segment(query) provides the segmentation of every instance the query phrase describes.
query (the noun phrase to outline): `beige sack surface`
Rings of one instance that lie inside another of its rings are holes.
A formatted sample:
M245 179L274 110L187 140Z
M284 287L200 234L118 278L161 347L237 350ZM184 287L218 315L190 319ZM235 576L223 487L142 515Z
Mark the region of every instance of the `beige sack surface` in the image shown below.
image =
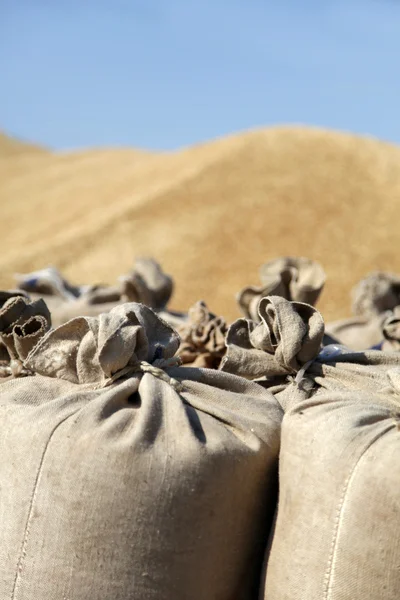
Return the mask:
M354 317L327 324L326 329L327 333L333 336L342 344L355 351L366 350L382 342L383 338L383 334L382 330L384 321L391 315L391 311L386 311L383 313L370 317Z
M256 384L222 372L202 369L169 367L180 342L176 334L147 307L127 303L98 318L78 318L46 334L29 355L23 366L36 375L5 381L0 387L0 566L0 597L17 600L112 599L252 600L257 595L262 560L275 508L277 481L277 466L282 410L272 395Z
M295 403L287 412L284 419L280 460L280 489L279 506L271 551L267 565L265 587L260 597L266 600L298 600L304 598L311 600L395 600L399 597L400 581L399 569L400 553L398 541L400 533L399 518L400 508L399 489L400 467L398 456L400 450L399 411L400 389L397 383L384 394L360 390L348 391L324 391L309 399Z
M0 383L4 377L20 374L25 371L23 363L27 356L51 327L51 318L48 308L43 300L31 301L24 296L15 295L10 297L3 305L0 311Z
M168 316L166 306L173 292L173 281L171 277L164 273L160 265L153 258L136 258L132 272L125 275L120 276L118 284L113 286L98 285L78 286L71 285L56 268L50 267L25 275L15 275L22 290L27 291L32 299L43 298L51 311L53 325L58 326L76 317L83 316L90 316L94 317L109 311L118 304L129 302L139 302L157 311L164 311L164 316ZM183 315L171 315L171 319L180 323L183 319Z
M205 368L218 368L225 353L226 349L225 340L228 328L227 324L222 317L218 317L210 311L204 301L199 301L189 310L187 322L180 326L177 330L181 338L181 342L178 353L184 365L188 365Z
M257 287L252 286L244 288L238 295L237 300L242 313L247 318L258 321L257 303L265 296L280 296L288 300L308 303L313 305L317 302L325 283L326 277L323 268L316 262L310 259L302 257L281 257L263 265L260 270L260 277L262 285Z
M400 278L394 274L382 272L375 272L361 280L352 290L352 309L355 316L351 318L338 321L327 324L326 331L352 350L365 350L379 344L383 341L383 324L400 302Z
M400 587L400 560L399 533L400 497L399 493L400 463L397 459L400 451L400 355L378 351L352 352L342 346L329 346L319 352L319 342L323 333L322 318L313 307L272 297L261 300L259 308L260 324L240 320L232 325L228 334L228 351L222 367L236 373L238 363L243 376L260 379L261 383L273 391L285 410L280 457L280 487L279 504L270 553L266 560L265 584L260 597L266 600L394 600L398 598ZM240 363L234 362L240 354Z
M352 290L352 308L355 315L371 318L393 309L400 304L400 277L394 274L382 272L377 272L371 274L359 282Z
M384 322L382 326L383 341L382 346L382 351L393 351L398 352L400 349L400 306L395 308L391 314L387 318Z

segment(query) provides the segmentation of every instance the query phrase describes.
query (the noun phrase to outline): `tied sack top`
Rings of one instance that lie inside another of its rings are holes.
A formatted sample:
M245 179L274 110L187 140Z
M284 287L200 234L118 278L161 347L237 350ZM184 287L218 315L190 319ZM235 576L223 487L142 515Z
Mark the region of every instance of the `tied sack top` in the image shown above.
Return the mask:
M323 289L326 278L325 273L320 264L308 258L283 257L274 260L263 265L260 270L261 286L250 286L243 289L238 295L237 300L240 308L245 317L259 322L258 305L261 298L269 296L279 296L291 301L302 302L315 305Z
M78 317L49 332L32 351L25 362L25 367L38 374L63 379L73 383L86 384L96 384L100 387L109 385L121 377L141 371L149 370L148 365L153 364L153 375L157 367L177 365L177 361L174 357L180 342L178 334L156 316L150 309L139 304L131 304L119 305L109 312L95 317Z
M240 319L231 325L227 335L227 352L220 369L251 379L256 379L262 377L270 377L294 375L310 361L316 358L320 350L324 334L324 325L322 317L316 309L309 305L298 302L290 302L281 297L271 296L262 299L258 305L259 323L244 319Z

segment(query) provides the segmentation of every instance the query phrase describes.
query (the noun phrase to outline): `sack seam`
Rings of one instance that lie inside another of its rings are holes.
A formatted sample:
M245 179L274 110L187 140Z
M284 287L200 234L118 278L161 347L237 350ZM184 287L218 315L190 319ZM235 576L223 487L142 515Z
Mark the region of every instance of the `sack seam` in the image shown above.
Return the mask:
M64 418L53 428L47 441L41 457L32 492L29 508L28 515L23 537L19 559L17 564L15 577L13 587L11 594L11 600L15 600L15 597L20 579L22 574L23 564L26 554L32 516L35 502L37 495L39 483L43 467L45 457L51 440L57 429L67 420L78 412L79 408Z
M352 481L356 473L358 467L362 459L369 450L376 442L379 439L394 427L391 423L386 429L375 436L363 450L361 454L356 461L347 478L344 484L341 496L339 500L338 506L334 523L334 528L327 569L324 576L324 583L323 600L331 600L332 584L333 577L337 556L339 540L339 535L343 518L343 511L347 495L350 489Z

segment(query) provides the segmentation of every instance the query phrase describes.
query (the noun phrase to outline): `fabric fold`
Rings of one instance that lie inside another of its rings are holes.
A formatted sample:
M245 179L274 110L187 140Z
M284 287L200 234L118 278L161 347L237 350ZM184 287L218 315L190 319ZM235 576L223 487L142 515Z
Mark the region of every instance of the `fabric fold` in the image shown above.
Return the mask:
M359 282L352 290L352 310L354 315L368 318L369 319L393 309L400 304L400 277L394 274L383 272L377 272L371 274Z
M128 303L116 307L109 312L95 317L78 317L49 332L34 349L26 359L25 366L34 372L45 376L63 379L75 383L97 383L102 385L116 373L145 361L151 364L156 360L173 358L179 346L179 336L172 328L158 318L152 310L142 304Z
M183 365L189 365L198 367L218 369L226 350L225 340L228 329L228 327L224 319L210 312L205 302L199 301L188 311L188 322L178 328L178 332L181 338L181 342L178 353L182 360Z
M320 264L310 259L302 257L282 257L269 262L263 265L260 270L261 286L249 286L245 288L238 294L237 299L240 308L245 317L255 321L259 320L257 307L261 298L268 296L280 296L288 300L306 303L312 305L316 304L324 286L326 278L325 273Z
M271 296L260 300L258 308L259 323L244 319L240 319L233 323L229 329L226 340L227 348L226 355L221 364L221 370L243 376L249 379L295 374L308 362L316 357L320 351L324 334L324 324L321 314L313 307L303 303L289 301L279 296Z
M384 339L381 348L384 351L393 351L397 352L400 351L400 305L393 310L392 314L387 317L382 326L382 334Z

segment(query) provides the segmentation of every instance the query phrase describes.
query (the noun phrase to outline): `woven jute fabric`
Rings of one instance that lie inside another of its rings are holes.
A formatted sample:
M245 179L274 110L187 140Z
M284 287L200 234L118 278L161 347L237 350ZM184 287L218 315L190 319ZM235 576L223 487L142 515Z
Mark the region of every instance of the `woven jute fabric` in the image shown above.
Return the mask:
M385 320L382 326L383 342L380 348L384 351L393 351L397 352L400 351L400 305L393 310L393 311Z
M0 382L12 375L20 375L27 372L23 365L24 361L43 336L48 332L51 326L51 317L47 306L43 300L31 301L26 296L12 295L4 303L0 310Z
M385 321L391 317L393 311L400 303L400 278L392 273L377 272L371 274L359 282L352 290L352 308L354 317L327 324L326 330L342 344L353 350L365 350L378 345L384 340L383 326ZM385 344L386 349L389 349L389 345Z
M204 301L200 301L188 310L188 318L186 322L178 327L177 330L181 338L181 342L178 353L183 364L197 367L218 369L226 350L225 340L228 329L226 322L222 317L217 316L210 311Z
M400 277L394 274L382 272L377 272L369 275L358 283L353 289L351 293L352 299L352 310L355 315L370 318L388 311L392 310L400 304Z
M326 324L326 332L338 340L339 343L346 346L351 350L356 351L367 350L382 342L384 337L383 332L383 324L391 315L393 311L386 311L375 316L367 317L363 316L353 317Z
M312 305L316 304L324 286L326 278L324 270L319 263L304 257L282 257L264 264L260 269L261 286L249 286L243 289L236 297L240 308L245 317L255 321L259 320L257 307L261 298L269 296L280 296L288 300L307 303Z
M307 399L295 401L288 407L283 421L279 472L280 482L279 506L269 555L266 561L265 583L259 596L266 600L296 600L303 598L314 600L394 600L399 597L400 581L399 567L400 553L398 541L400 530L398 518L400 507L398 488L400 466L397 457L400 450L400 366L398 361L394 371L386 369L387 387L364 390L362 385L353 389L323 390ZM373 387L371 376L369 388Z
M132 271L119 277L116 285L91 285L75 286L68 282L57 269L51 267L27 274L15 276L21 289L26 291L33 300L43 298L51 311L53 325L58 326L76 317L83 316L89 316L96 317L113 309L116 305L128 302L142 303L158 312L163 311L164 316L168 318L168 312L166 308L173 292L173 279L164 272L158 262L151 258L136 258ZM171 321L181 323L184 315L171 314Z
M264 553L276 506L278 459L282 410L274 396L255 383L220 371L175 366L179 336L149 308L135 303L119 306L101 317L77 318L43 336L24 361L24 367L34 375L9 380L0 385L0 564L0 598L16 600L109 600L163 600L167 599L214 600L251 600L258 595Z
M240 320L232 325L227 337L228 347L223 369L254 379L273 392L285 411L282 427L279 475L279 502L274 529L265 563L265 578L259 597L264 600L381 600L395 600L400 594L400 549L398 545L400 504L398 489L400 466L397 457L400 451L400 354L376 351L354 352L340 345L320 347L323 330L323 319L314 308L271 296L262 300L258 308L259 324ZM240 363L230 362L240 355Z

